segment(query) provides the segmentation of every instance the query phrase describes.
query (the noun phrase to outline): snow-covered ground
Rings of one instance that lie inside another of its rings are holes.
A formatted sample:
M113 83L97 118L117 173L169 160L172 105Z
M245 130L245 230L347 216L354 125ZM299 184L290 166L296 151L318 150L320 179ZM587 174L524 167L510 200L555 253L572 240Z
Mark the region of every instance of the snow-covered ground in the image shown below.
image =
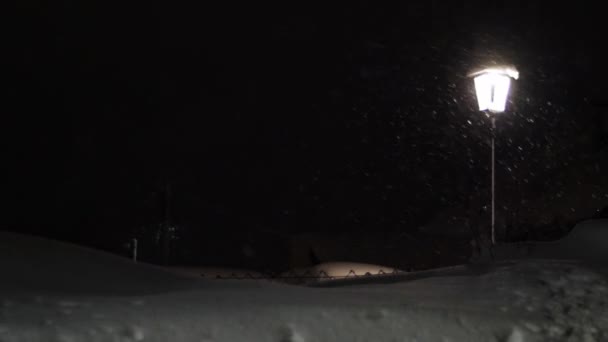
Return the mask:
M336 287L303 287L265 281L235 280L209 280L181 277L152 266L134 264L126 259L58 242L0 232L0 341L277 341L509 341L608 341L608 273L600 261L535 260L525 259L485 267L481 272L468 272L457 268L435 271L432 277L409 277L410 280L376 284L371 283Z

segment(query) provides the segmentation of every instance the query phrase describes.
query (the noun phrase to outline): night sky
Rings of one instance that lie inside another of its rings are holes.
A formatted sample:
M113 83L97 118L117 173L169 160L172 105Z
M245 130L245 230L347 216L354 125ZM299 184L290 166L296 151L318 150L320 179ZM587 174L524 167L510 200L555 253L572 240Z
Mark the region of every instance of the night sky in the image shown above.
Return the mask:
M223 237L272 233L286 235L307 232L368 232L412 231L466 205L480 205L489 201L489 120L477 111L472 81L465 75L479 66L505 62L517 66L522 77L514 85L506 112L498 119L497 176L498 205L503 212L520 212L532 203L550 203L580 190L597 201L592 204L573 203L592 211L608 205L607 164L608 127L603 44L603 19L597 9L575 4L547 6L539 1L466 1L447 5L434 1L409 1L394 5L355 1L339 6L292 5L180 5L169 2L125 2L55 1L49 4L32 0L20 2L8 25L3 80L6 87L2 101L3 191L2 228L34 233L109 249L133 236L137 230L163 221L164 188L171 186L171 221L195 240L213 236L220 245Z

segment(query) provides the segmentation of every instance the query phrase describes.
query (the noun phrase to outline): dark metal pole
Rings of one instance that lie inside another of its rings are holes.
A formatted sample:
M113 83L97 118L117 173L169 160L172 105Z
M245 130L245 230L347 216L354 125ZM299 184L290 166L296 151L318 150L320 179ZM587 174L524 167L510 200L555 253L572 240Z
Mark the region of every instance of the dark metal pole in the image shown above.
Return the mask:
M170 253L171 237L171 187L169 181L165 185L163 193L163 218L161 234L161 259L162 264L167 265L169 264Z

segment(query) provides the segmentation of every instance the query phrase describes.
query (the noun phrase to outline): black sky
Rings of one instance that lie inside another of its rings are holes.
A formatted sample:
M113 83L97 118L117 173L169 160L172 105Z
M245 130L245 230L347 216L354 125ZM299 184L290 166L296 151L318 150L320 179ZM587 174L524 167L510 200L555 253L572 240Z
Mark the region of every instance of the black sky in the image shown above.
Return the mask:
M164 184L172 184L174 221L199 231L251 232L262 231L384 230L413 228L487 187L486 120L476 112L470 80L464 76L479 64L508 61L518 67L522 76L514 88L511 114L498 123L504 139L498 143L504 190L525 181L527 194L538 196L548 176L563 171L565 162L605 146L593 129L605 103L601 21L593 8L525 1L486 2L480 1L443 5L433 1L411 1L396 5L356 2L341 6L179 5L168 2L126 3L59 1L49 4L28 0L18 3L6 48L8 55L3 133L5 175L3 226L96 244L104 236L123 239L136 228L160 220L159 202ZM511 177L507 169L519 164L521 175Z

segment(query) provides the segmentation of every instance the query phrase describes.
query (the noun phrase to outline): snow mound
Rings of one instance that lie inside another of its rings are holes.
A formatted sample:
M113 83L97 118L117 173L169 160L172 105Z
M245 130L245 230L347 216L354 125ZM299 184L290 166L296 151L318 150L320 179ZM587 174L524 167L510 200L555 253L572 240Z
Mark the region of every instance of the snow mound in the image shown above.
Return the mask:
M608 219L593 220L585 221L575 226L573 230L564 238L554 243L554 248L567 257L580 258L588 259L594 261L608 261Z
M562 239L552 242L532 242L498 245L495 249L495 254L498 258L505 259L532 258L547 259L578 260L593 263L608 263L608 219L593 220L585 221L576 225L570 233Z
M191 280L184 279L151 265L137 264L128 259L116 255L71 244L42 238L0 231L0 271L1 277L0 292L49 291L58 291L74 293L127 295L164 292L193 287Z

